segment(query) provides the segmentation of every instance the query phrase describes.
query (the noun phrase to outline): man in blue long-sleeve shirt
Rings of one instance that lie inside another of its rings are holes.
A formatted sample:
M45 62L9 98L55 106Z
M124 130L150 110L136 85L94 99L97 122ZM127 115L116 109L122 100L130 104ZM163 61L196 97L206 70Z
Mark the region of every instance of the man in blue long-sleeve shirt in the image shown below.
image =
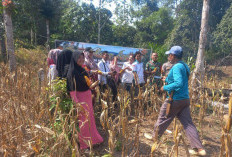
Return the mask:
M205 156L206 152L203 147L198 135L197 130L195 126L192 121L189 105L190 105L188 86L188 79L190 72L189 68L186 63L185 63L181 60L182 58L183 52L181 47L179 46L173 46L170 50L165 53L170 56L169 57L169 61L170 60L175 64L170 71L165 81L168 84L161 87L161 91L166 91L170 94L172 91L173 93L173 100L171 103L170 111L168 115L166 115L166 111L169 101L167 98L161 107L158 119L154 127L154 134L157 130L159 136L160 138L175 117L179 119L183 126L186 133L186 135L190 142L190 144L193 149L189 150L190 154L200 155L201 156Z

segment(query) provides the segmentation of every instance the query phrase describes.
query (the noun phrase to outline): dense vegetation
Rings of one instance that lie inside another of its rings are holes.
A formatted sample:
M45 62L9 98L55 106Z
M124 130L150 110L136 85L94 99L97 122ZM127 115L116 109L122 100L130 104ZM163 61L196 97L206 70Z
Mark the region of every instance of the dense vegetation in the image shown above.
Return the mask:
M1 53L0 62L0 156L114 156L167 156L178 155L188 156L188 147L189 143L185 143L185 135L179 122L175 121L173 126L169 127L170 131L159 141L147 140L143 135L148 132L152 132L154 123L157 118L161 105L165 98L165 94L161 95L157 91L156 87L146 84L144 94L140 91L138 97L125 92L121 86L118 87L118 95L117 99L118 109L114 108L115 103L112 102L112 96L108 90L104 93L100 93L99 87L96 87L96 101L94 105L95 115L98 129L104 138L104 142L99 146L92 148L91 142L89 152L80 151L78 144L78 135L79 131L78 116L83 109L81 104L73 104L66 90L65 81L61 80L48 85L46 59L49 46L53 48L55 39L67 40L133 47L151 48L159 53L160 61L164 62L166 58L164 52L172 46L177 44L183 47L191 69L195 68L194 61L198 48L202 7L202 0L116 0L99 0L99 5L93 5L93 0L89 4L74 0L4 0L11 3L8 9L12 16L15 52L14 52L17 62L11 62L18 65L15 73L5 64L1 62L2 58L6 63L6 30L3 26L3 8L0 4L0 49ZM231 85L231 77L225 79L228 75L220 73L217 79L211 71L212 67L207 66L204 81L205 88L198 89L199 97L194 97L194 87L190 84L191 109L193 120L197 127L205 147L209 156L231 156L231 130L232 96L228 106L224 104L229 102L229 94L226 95L223 91L230 91ZM231 35L231 26L232 0L211 0L208 37L206 52L208 61L214 62L230 55ZM113 11L106 8L111 4L115 4L117 8ZM221 66L226 71L231 71ZM8 46L8 57L10 55ZM213 71L217 70L215 65Z
M126 0L128 1L120 0L103 0L99 1L99 5L94 5L91 0L89 4L74 0L13 0L14 4L12 8L12 16L15 43L17 47L23 47L30 48L37 45L44 45L49 42L50 47L54 47L54 39L96 43L134 47L152 48L148 45L157 45L157 51L162 48L162 53L172 46L177 44L183 46L184 50L188 56L196 57L198 46L201 19L202 5L202 0L189 1L189 0ZM216 0L211 0L210 5L210 11L209 24L208 39L206 52L208 60L213 61L217 58L222 58L230 54L230 46L232 38L230 25L231 21L230 17L232 0L222 0L219 2ZM2 14L0 14L0 36L3 37L4 32ZM117 6L114 10L106 9L108 5ZM46 32L48 27L51 32Z

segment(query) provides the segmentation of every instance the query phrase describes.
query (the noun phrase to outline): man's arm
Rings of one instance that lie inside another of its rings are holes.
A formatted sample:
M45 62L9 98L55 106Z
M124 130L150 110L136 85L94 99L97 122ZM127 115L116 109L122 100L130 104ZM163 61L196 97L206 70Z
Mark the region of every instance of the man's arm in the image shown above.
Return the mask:
M149 75L151 72L150 65L149 67L149 62L147 62L145 67L144 74L145 74Z
M137 70L137 66L135 66L138 64L136 64L134 65L133 66L132 71L134 76L135 84L138 85L138 79Z
M132 71L132 69L124 63L122 69L120 70L120 74L124 73L126 69L127 70Z
M134 70L133 72L135 83L137 86L138 84L138 76L136 72Z

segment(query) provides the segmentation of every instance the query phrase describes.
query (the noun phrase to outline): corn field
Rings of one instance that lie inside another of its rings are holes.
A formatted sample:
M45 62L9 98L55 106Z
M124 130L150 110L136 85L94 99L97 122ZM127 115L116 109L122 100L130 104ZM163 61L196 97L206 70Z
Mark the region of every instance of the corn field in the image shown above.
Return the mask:
M144 133L153 131L153 126L158 116L160 107L165 98L165 94L156 93L156 86L145 85L144 91L141 89L137 97L130 93L126 92L119 84L118 88L117 102L112 102L112 97L110 89L106 90L105 93L101 93L98 86L96 87L97 97L94 105L97 127L104 138L104 143L97 146L92 146L91 142L87 141L90 147L88 152L80 150L78 144L78 135L80 126L78 126L78 113L85 112L81 104L75 104L68 99L68 95L65 92L65 85L64 81L57 81L49 85L46 76L47 74L46 59L45 49L36 50L18 49L17 56L19 63L17 72L13 74L9 72L8 65L0 64L0 156L8 157L15 156L98 156L173 156L190 156L188 152L189 144L187 140L181 124L177 119L172 123L160 140L155 139L149 140L144 137ZM232 97L226 98L220 90L217 93L215 89L220 89L227 88L227 84L218 82L215 77L206 78L205 83L210 90L199 89L198 95L193 98L193 92L190 85L191 109L193 120L198 130L204 145L209 156L222 156L230 157L232 148L231 144L232 102ZM218 138L217 144L214 148L209 141L212 135ZM228 110L220 105L212 105L212 102L221 103L228 103ZM206 127L216 131L210 135L210 136ZM116 103L118 107L115 107Z

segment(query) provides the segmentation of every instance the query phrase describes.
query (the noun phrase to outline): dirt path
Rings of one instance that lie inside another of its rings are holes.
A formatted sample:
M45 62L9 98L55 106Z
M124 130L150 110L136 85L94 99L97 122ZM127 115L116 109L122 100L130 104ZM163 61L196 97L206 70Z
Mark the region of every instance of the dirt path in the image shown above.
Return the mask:
M202 128L203 133L199 133L200 135L204 134L201 138L202 141L205 148L207 152L207 157L215 157L219 156L220 150L220 146L221 130L220 123L221 125L220 119L211 115L205 116L205 120L203 124L203 130ZM139 156L150 156L151 146L152 148L153 141L150 140L144 137L144 133L152 133L153 129L153 126L156 120L156 117L149 116L142 118L139 128ZM173 134L167 133L166 133L161 137L163 138L165 142L160 145L159 149L155 152L154 156L158 156L165 157L170 153L171 149L174 144L173 139ZM106 131L105 131L101 129L103 128L99 127L98 128L100 132L103 136L105 140L104 143L95 148L95 153L97 156L101 156L108 153L106 150L108 149L108 135ZM180 143L179 149L179 156L181 157L185 157L186 153L184 148L183 143ZM128 155L129 154L130 154L133 149L133 139L129 139L131 140L131 145L129 145ZM115 151L114 156L115 157L121 157L121 151ZM135 134L135 128L130 128L131 134ZM169 126L168 130L173 131L173 123ZM190 148L189 143L186 137L184 137L186 144L187 142L188 148ZM195 123L198 129L198 131L202 131L198 127L198 123ZM196 119L193 120L196 122Z

